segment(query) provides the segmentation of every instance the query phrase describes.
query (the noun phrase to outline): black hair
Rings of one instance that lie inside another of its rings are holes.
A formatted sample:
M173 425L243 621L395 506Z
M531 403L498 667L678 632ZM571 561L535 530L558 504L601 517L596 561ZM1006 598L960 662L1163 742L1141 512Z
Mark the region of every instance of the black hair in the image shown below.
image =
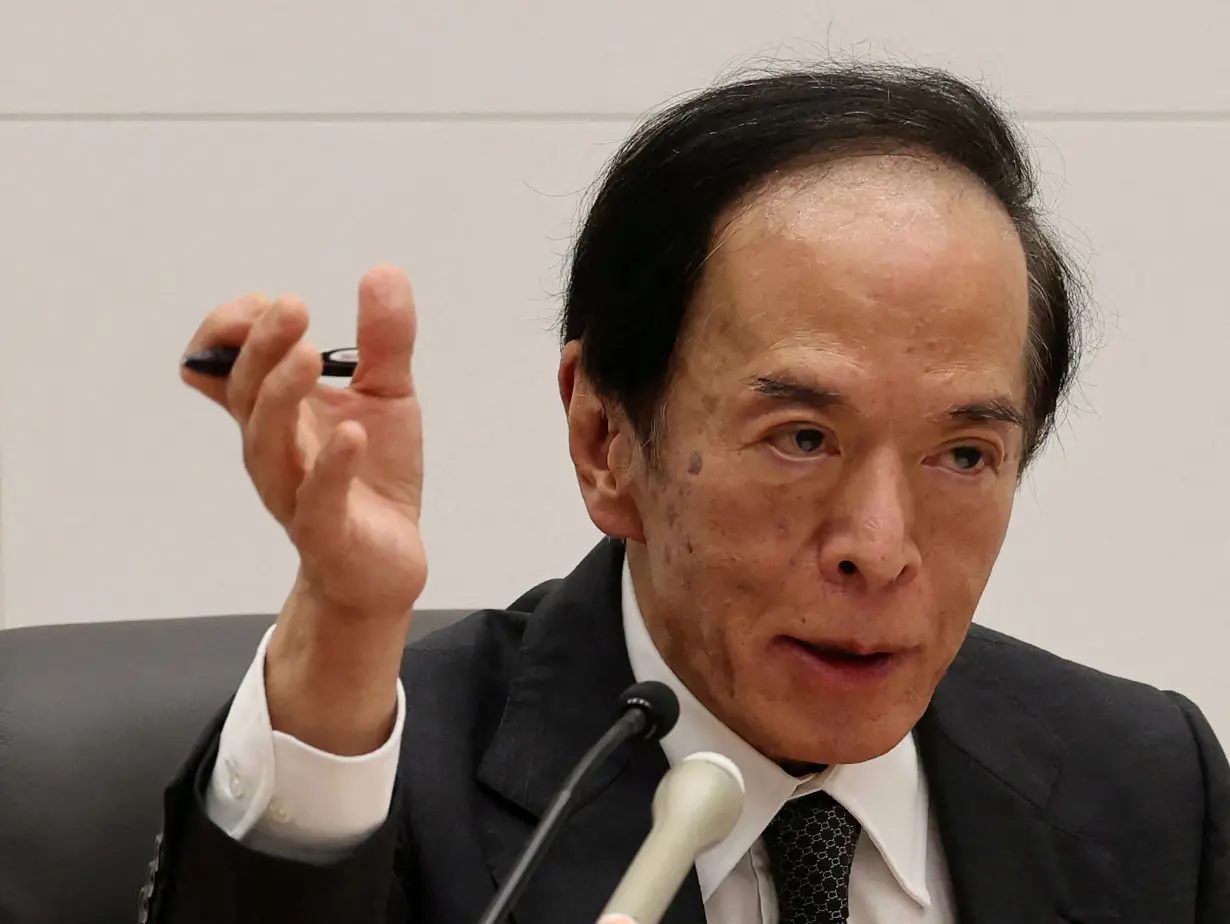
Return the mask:
M1073 381L1081 348L1083 299L1079 275L1041 213L1037 179L1022 139L996 103L976 87L945 71L897 65L860 64L817 66L743 78L707 89L654 115L637 128L608 165L575 242L566 288L561 328L563 342L581 340L582 368L600 395L619 404L640 436L650 443L670 379L677 341L712 244L717 223L728 209L767 182L790 171L859 153L915 151L953 164L975 176L1001 204L1015 226L1026 255L1029 282L1028 407L1022 471L1054 428L1058 408Z

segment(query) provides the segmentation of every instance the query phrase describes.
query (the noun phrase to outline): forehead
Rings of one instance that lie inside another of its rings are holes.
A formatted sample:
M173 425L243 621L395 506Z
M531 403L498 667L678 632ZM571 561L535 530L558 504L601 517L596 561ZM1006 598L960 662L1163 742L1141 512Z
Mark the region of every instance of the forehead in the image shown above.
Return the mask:
M917 155L877 155L852 158L777 180L738 205L719 223L682 347L709 367L771 364L775 357L828 354L882 374L894 369L906 374L946 376L966 370L1001 380L991 383L1014 392L1023 391L1028 320L1028 283L1024 253L1011 221L994 197L972 177L957 169Z

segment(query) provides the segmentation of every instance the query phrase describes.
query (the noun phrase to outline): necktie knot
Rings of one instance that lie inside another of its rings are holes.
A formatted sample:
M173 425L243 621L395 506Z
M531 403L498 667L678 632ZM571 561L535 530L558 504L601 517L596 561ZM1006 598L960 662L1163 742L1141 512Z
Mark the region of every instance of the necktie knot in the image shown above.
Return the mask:
M861 825L849 812L827 793L819 792L786 803L765 830L764 837L778 899L779 924L845 924L849 911L849 881L857 842L861 832Z

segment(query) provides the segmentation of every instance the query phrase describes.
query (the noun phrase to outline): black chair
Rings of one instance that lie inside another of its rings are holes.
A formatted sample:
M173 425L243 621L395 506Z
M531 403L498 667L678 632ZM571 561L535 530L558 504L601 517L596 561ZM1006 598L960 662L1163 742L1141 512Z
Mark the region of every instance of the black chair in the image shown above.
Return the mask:
M254 655L257 643L272 621L272 616L228 616L20 628L0 632L0 924L127 924L137 919L138 900L161 821L162 791L186 757L207 721L232 695ZM409 642L458 619L468 610L417 612Z

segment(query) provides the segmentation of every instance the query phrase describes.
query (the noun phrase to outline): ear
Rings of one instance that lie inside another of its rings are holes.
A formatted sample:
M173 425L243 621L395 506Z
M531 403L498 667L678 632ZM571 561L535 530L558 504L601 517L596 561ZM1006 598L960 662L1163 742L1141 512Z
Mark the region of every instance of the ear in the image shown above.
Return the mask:
M637 440L626 417L597 396L584 374L581 364L581 341L571 341L564 346L559 367L559 387L568 422L569 447L583 498L592 521L605 534L614 538L643 541L643 526L635 500L634 474L640 462Z

